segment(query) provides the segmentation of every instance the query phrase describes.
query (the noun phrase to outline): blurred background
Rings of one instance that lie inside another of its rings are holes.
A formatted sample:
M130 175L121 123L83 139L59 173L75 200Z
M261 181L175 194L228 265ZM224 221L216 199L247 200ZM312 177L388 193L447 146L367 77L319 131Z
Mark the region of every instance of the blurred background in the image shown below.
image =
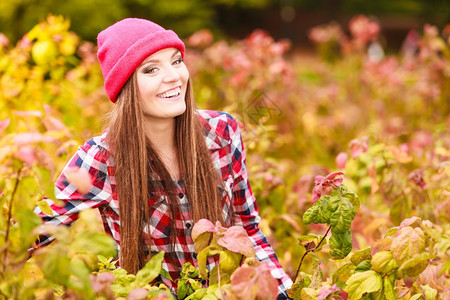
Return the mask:
M32 289L45 287L52 296L55 283L84 294L93 293L89 280L74 288L71 280L61 283L60 278L87 278L88 272L96 270L92 265L81 275L62 263L71 261L72 247L82 235L69 234L71 241L61 241L55 253L49 252L40 274L32 261L17 273L28 257L28 243L35 240L33 228L42 222L33 212L34 207L43 203L43 196L54 199L53 184L70 157L88 139L102 132L105 125L101 117L113 107L103 89L103 79L96 55L95 39L98 32L122 18L135 17L150 19L178 33L187 46L185 61L193 81L195 97L198 107L229 112L239 122L246 149L249 176L262 219L260 225L287 273L293 277L305 249L298 244L299 238L307 234L325 234L328 228L323 224L306 225L301 217L313 203L311 192L315 186L315 178L339 170L345 173L345 185L359 195L360 207L351 226L352 240L346 239L348 249L359 250L375 245L395 226L414 216L433 223L434 237L426 236L427 253L411 252L415 267L411 276L420 276L417 282L439 294L440 299L450 299L450 233L450 0L190 0L0 0L0 208L0 236L10 228L10 246L0 237L0 252L6 248L3 286L11 286L9 295L25 290L31 296L6 298L30 299L42 292ZM326 245L318 255L321 265L311 258L306 260L301 270L308 274L321 274L322 284L316 286L315 292L328 287L340 266L330 258L330 247ZM419 290L416 284L406 288L402 278L395 283L398 291L407 291L417 299ZM435 256L428 265L429 253Z
M188 1L182 0L71 0L64 1L54 0L5 0L0 2L0 30L13 42L17 41L36 24L44 20L48 14L62 15L71 20L71 29L84 40L94 41L98 32L114 22L125 17L140 17L149 19L172 29L184 38L201 29L211 29L216 37L244 38L256 28L266 29L274 38L289 38L296 48L310 46L306 32L309 28L334 20L341 25L346 25L354 14L375 15L383 30L382 35L386 39L385 44L394 51L399 48L409 29L421 29L426 22L441 27L450 21L450 0L380 0L376 1L354 0L214 0L207 1L197 0Z

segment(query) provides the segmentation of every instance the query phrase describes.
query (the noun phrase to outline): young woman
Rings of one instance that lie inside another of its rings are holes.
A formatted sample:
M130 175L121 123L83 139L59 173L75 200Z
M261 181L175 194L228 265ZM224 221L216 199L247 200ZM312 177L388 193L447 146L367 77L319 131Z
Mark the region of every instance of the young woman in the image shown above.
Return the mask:
M62 207L47 199L53 211L53 216L46 215L37 207L36 211L46 223L69 225L76 219L80 211L87 208L99 208L105 229L116 240L121 267L135 274L145 263L145 259L154 252L165 251L164 267L175 280L184 263L190 262L196 265L196 256L191 234L193 224L200 219L218 220L227 226L240 225L246 229L255 248L257 259L269 263L272 275L279 281L279 299L287 298L286 290L292 283L280 265L271 247L258 227L259 218L257 205L248 180L243 145L237 122L228 114L215 111L197 110L192 94L188 71L183 61L185 46L175 33L147 20L130 18L118 22L98 34L98 56L105 81L105 89L108 96L115 105L110 115L109 125L102 136L94 137L79 149L66 166L86 169L94 179L94 185L87 194L82 194L61 174L56 184L56 197L65 203ZM162 278L169 287L173 287L173 282ZM45 244L50 241L44 237L40 244ZM212 268L215 263L211 261L208 268Z

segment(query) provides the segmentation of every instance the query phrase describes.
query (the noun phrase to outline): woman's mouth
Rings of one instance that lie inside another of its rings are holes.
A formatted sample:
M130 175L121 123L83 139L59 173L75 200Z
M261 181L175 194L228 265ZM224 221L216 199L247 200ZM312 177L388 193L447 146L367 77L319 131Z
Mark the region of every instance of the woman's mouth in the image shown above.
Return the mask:
M157 97L167 99L174 99L178 97L181 93L181 87L176 87L176 88L169 90L160 94L157 94Z

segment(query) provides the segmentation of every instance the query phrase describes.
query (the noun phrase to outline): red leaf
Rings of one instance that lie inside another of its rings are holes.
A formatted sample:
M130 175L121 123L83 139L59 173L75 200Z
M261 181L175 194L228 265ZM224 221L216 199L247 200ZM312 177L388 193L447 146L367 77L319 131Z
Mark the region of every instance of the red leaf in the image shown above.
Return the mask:
M339 169L344 169L346 165L347 159L348 161L348 157L347 153L343 152L340 152L336 157L336 163Z
M37 143L42 142L53 142L57 140L55 138L49 137L37 132L27 132L25 133L17 134L15 137L14 141L16 145L20 145Z
M14 111L14 114L18 116L29 116L42 117L42 112L37 110L27 110L23 111Z
M147 289L143 288L137 288L139 289L135 289L130 292L127 297L127 300L146 300L149 292Z
M201 219L197 222L196 222L192 230L191 235L191 236L194 241L202 234L206 232L210 232L212 233L216 232L216 228L212 222L206 219Z
M29 165L32 165L36 160L36 155L34 147L25 145L25 146L20 147L18 151L14 155L15 157L23 161Z
M324 300L330 295L336 292L339 292L339 299L344 299L346 300L348 296L347 292L346 292L342 290L334 284L334 285L329 288L320 290L318 295L317 300Z
M237 226L233 226L228 228L224 235L218 239L217 244L233 252L240 253L247 257L251 257L255 255L253 243L250 240L246 231L243 227Z
M256 267L244 265L238 268L231 276L232 288L232 292L236 295L238 299L254 299L258 297L260 299L276 299L278 292L278 282L271 274L268 266L266 263L262 263Z
M0 134L8 127L10 123L10 119L8 118L9 119L5 119L1 121L0 122Z

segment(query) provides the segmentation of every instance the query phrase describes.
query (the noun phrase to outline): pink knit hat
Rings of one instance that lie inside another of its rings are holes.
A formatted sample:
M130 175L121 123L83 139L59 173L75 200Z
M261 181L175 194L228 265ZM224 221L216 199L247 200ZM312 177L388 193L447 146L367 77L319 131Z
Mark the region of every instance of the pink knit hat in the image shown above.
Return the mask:
M184 57L185 48L184 44L173 30L167 30L155 23L147 20L135 18L126 18L112 25L99 33L97 38L98 48L97 56L100 62L101 67L104 79L104 86L107 94L110 100L115 103L120 90L138 66L149 56L160 50L173 47L180 50L182 57Z

